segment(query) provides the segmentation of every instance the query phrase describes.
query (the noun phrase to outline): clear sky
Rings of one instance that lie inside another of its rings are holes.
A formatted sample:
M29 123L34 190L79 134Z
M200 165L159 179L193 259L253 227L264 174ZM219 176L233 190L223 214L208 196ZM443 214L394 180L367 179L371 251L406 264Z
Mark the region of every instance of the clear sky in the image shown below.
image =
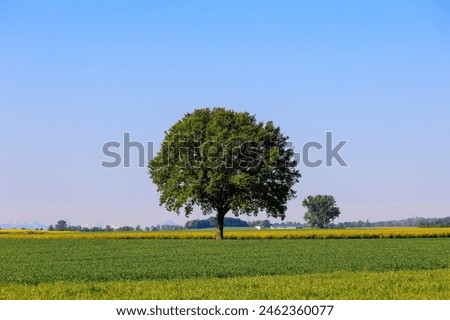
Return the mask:
M142 143L154 142L157 150L166 130L186 113L200 107L221 106L254 114L262 121L272 120L290 137L298 153L309 140L325 144L325 133L331 130L334 141L348 140L340 153L349 166L307 168L301 164L302 179L297 186L298 198L289 203L287 221L302 221L304 210L300 203L307 195L334 194L342 213L340 221L401 219L415 216L441 217L450 215L450 7L447 1L72 1L0 1L0 223L30 221L52 224L62 218L76 225L86 223L152 225L168 220L184 223L186 219L159 207L158 194L145 169L138 167L136 149L131 168L103 168L101 162L112 160L101 153L103 144L108 141L123 142L123 133L130 133L131 139ZM322 149L311 154L312 158L324 156Z

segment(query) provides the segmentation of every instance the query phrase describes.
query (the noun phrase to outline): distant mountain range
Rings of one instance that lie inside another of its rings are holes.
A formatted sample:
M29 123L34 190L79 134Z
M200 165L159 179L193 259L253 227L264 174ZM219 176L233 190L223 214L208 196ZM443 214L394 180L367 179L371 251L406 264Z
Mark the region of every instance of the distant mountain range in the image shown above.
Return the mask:
M0 228L3 229L15 229L13 228L20 229L24 228L27 229L41 229L41 228L45 230L49 227L48 226L35 221L31 222L26 222L14 223L10 223L0 224Z
M176 223L171 220L166 220L166 221L161 224L163 225L178 226L180 225Z

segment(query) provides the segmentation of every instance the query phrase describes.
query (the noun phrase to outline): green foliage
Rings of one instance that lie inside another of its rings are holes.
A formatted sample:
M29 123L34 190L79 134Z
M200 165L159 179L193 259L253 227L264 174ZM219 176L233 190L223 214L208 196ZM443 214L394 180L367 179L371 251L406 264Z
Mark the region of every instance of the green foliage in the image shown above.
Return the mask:
M199 219L193 220L191 220L186 222L184 227L187 229L202 229L211 228L215 227L216 223L215 218L211 217L207 219L197 220ZM224 227L241 228L249 228L249 224L247 222L237 218L225 218L224 221Z
M236 216L243 214L256 215L261 211L266 211L268 216L284 218L287 207L287 201L295 197L295 191L291 188L300 179L300 173L295 168L297 164L294 159L294 153L287 143L288 139L271 121L265 124L256 121L255 117L245 112L237 112L221 108L199 109L187 114L167 131L158 155L149 164L149 175L160 191L160 203L170 211L180 212L183 208L186 216L191 214L194 206L199 206L205 215L216 211L218 227L223 227L223 219L226 213L230 211Z
M68 226L66 221L64 220L59 220L56 225L55 224L54 230L59 231L63 231L67 230Z
M340 211L338 207L336 207L336 202L333 196L329 195L318 195L314 196L309 196L303 201L302 205L308 209L304 216L304 220L313 228L327 228L331 222L340 215Z
M366 271L380 272L394 270L416 270L450 268L450 238L424 239L350 239L328 240L236 240L219 243L209 240L30 240L0 240L2 255L0 262L0 286L10 284L37 284L61 281L88 282L129 280L133 281L202 278L215 278L274 275L288 275L322 273L342 271Z

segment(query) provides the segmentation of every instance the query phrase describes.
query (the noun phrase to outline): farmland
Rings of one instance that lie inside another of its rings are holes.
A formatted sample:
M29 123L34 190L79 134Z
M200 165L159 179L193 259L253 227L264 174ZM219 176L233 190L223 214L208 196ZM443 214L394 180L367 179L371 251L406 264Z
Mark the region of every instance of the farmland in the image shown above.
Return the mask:
M450 240L447 229L435 230L430 229L424 238L417 235L427 229L411 229L406 239L397 228L389 234L386 230L366 230L368 239L361 238L362 231L353 230L354 238L344 232L345 236L329 239L330 230L321 233L324 239L314 239L302 238L297 235L314 230L269 231L260 233L253 231L230 231L226 238L235 232L237 240L219 242L208 239L188 239L187 234L203 235L197 231L172 233L174 240L158 239L147 239L141 235L155 233L129 233L130 237L119 237L120 233L75 233L3 232L0 236L1 257L0 262L0 299L450 299ZM255 234L260 235L262 239L250 238ZM272 238L265 238L272 233Z
M450 237L450 228L376 228L372 229L329 229L271 230L237 229L225 230L224 234L226 239L361 239L384 238L427 238ZM55 231L49 232L45 231L21 230L0 230L0 239L214 239L214 234L213 230L185 230L181 231L135 232L71 232L65 231L61 232Z

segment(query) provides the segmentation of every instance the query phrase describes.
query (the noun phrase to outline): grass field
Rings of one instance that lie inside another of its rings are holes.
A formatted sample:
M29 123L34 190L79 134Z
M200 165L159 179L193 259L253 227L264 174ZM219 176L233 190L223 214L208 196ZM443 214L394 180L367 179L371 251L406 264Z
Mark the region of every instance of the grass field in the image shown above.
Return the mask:
M221 242L205 239L112 239L110 234L102 234L104 238L96 240L97 234L80 234L90 239L81 239L77 233L61 233L29 234L25 232L4 232L0 237L0 299L450 299L450 239L446 236L426 238L379 237L375 239L363 239L245 239ZM181 231L172 234L188 234Z

